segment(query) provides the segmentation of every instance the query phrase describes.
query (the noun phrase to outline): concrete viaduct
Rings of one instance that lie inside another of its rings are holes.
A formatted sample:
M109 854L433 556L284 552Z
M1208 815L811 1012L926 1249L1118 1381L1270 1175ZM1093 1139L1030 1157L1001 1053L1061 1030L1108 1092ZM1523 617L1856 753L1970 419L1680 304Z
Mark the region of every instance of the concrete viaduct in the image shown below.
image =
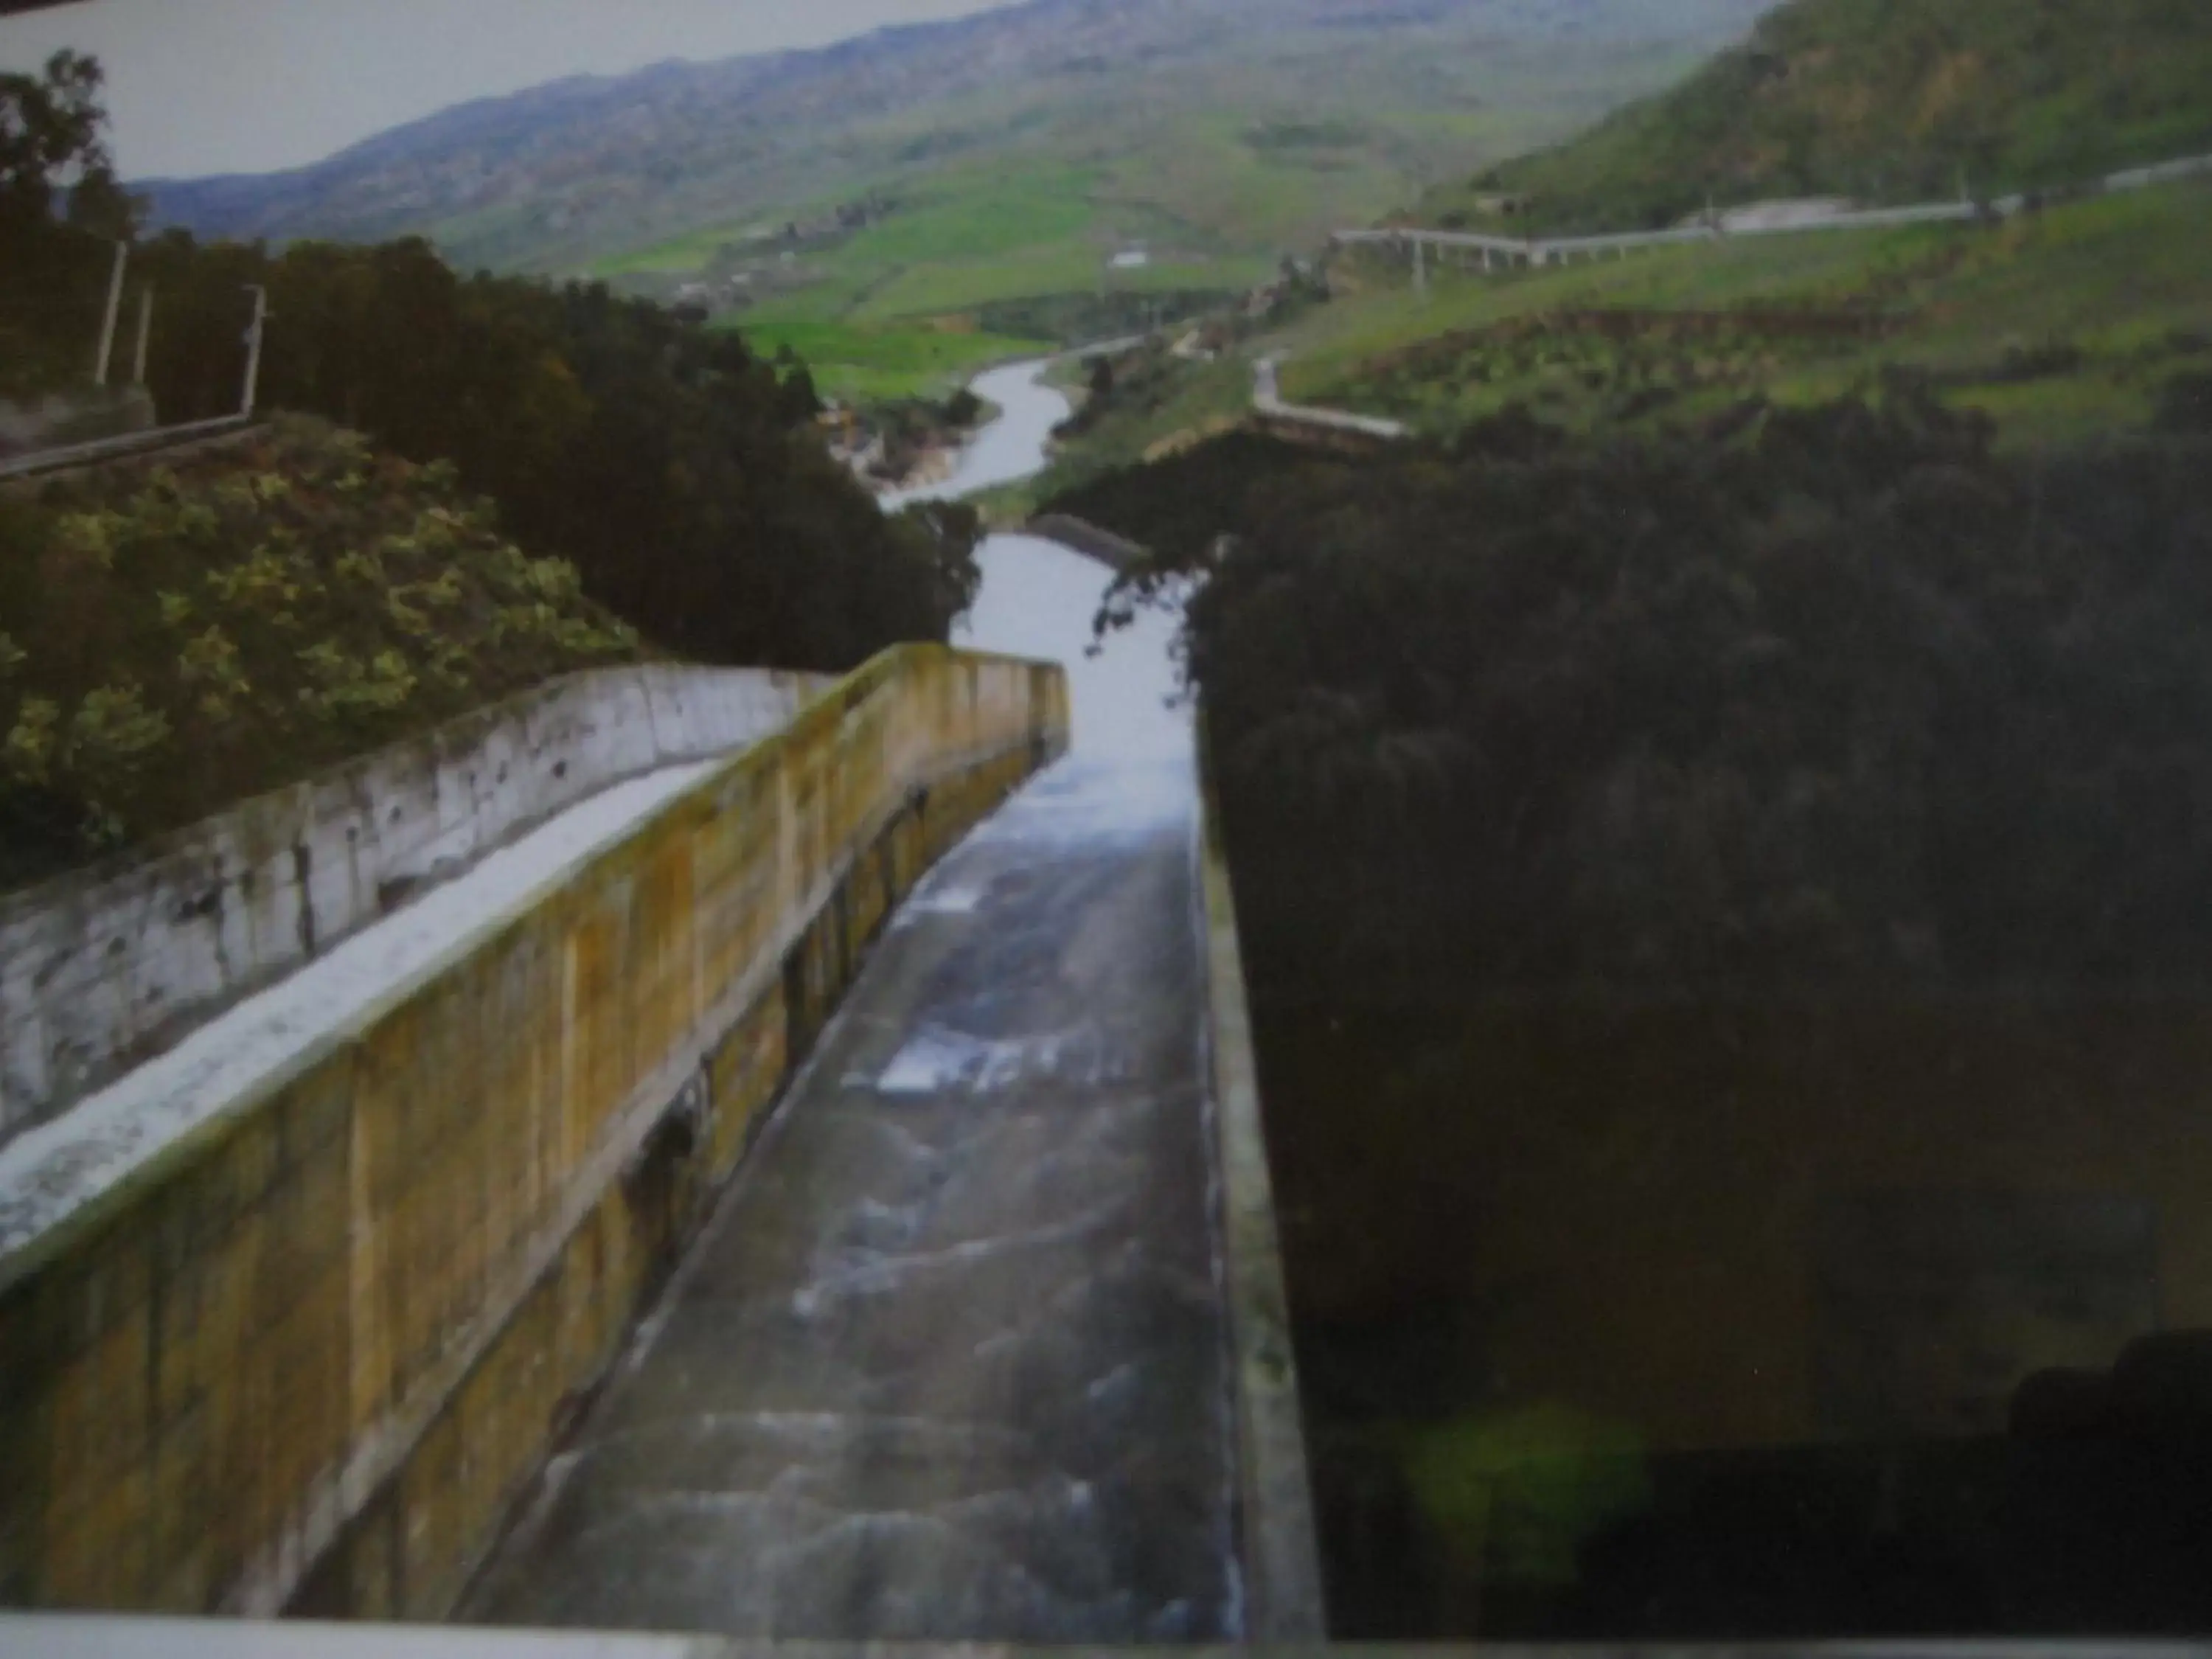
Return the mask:
M1335 246L1379 247L1409 257L1421 273L1430 258L1487 272L1589 262L1669 246L1711 244L1736 238L1835 231L1866 230L2008 219L2029 210L2035 198L2022 192L1981 202L1970 199L1873 209L1822 204L1817 210L1765 216L1748 210L1706 216L1704 221L1668 229L1559 238L1511 238L1485 234L1411 227L1340 230L1330 238ZM2212 155L2199 155L2112 173L2070 193L2097 194L2128 192L2212 173Z

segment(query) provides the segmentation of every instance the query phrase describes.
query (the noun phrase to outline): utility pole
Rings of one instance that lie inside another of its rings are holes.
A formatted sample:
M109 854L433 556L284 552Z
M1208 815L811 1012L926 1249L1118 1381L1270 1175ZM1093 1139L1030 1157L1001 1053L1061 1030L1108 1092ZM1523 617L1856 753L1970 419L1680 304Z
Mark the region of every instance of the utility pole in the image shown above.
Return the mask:
M1414 262L1414 286L1416 294L1423 303L1426 303L1429 294L1429 287L1425 241L1417 236L1413 240Z
M146 385L151 322L155 295L155 287L149 283L141 291L132 385L142 387Z
M245 337L249 350L241 411L241 416L251 416L254 412L265 325L268 316L266 288L258 284L248 284L246 289L255 295L253 318Z
M125 240L117 240L115 249L108 294L96 361L94 384L104 387L107 382L114 336L117 325L129 252L129 243Z

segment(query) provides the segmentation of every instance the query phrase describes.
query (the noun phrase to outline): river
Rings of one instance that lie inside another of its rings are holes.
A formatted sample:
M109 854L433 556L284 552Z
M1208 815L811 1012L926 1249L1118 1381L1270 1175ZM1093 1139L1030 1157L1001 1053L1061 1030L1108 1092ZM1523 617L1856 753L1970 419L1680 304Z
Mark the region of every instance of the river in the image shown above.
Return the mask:
M1188 712L1177 702L1178 678L1173 654L1177 622L1165 612L1146 611L1091 655L1092 621L1112 575L1097 562L1049 540L1016 532L990 535L977 552L983 579L975 605L957 627L953 642L963 647L1060 662L1068 672L1073 710L1073 755L1079 763L1098 763L1124 773L1118 792L1126 795L1188 793L1192 728ZM940 484L884 496L887 510L922 500L951 499L1032 477L1045 466L1051 433L1072 410L1066 395L1042 382L1048 360L1003 367L978 377L970 389L1002 411L966 449L953 476Z
M980 375L969 388L976 397L1001 411L963 449L952 476L939 483L885 494L882 498L887 511L922 501L955 499L1033 477L1045 464L1052 430L1072 412L1066 396L1042 381L1054 360L1047 359L1003 366Z

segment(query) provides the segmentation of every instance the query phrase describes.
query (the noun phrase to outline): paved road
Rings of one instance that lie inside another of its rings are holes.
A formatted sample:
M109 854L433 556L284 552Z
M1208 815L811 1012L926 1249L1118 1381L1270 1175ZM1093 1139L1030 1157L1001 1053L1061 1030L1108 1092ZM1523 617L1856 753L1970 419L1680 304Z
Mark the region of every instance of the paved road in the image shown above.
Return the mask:
M1064 762L959 848L903 908L796 1091L574 1451L556 1462L562 1483L481 1583L469 1613L492 1623L663 1628L785 1638L1106 1641L1219 1639L1237 1633L1230 1502L1233 1449L1214 1246L1188 755L1164 761Z
M1379 417L1360 416L1346 411L1287 404L1280 397L1278 359L1269 356L1255 362L1253 405L1259 414L1315 428L1387 441L1398 441L1408 436L1408 428L1400 422Z

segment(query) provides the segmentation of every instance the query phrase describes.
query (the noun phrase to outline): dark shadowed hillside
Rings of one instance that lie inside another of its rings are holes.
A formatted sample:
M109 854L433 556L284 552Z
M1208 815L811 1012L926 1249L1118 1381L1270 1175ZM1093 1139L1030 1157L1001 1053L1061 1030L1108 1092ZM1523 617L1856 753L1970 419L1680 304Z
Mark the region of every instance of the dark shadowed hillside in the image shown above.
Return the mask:
M1204 698L1248 906L1247 943L1259 981L1365 994L1406 985L1662 992L1779 988L2203 983L2212 908L2201 726L2212 701L2201 642L2212 628L2203 441L2183 432L2016 465L1991 453L1989 425L1901 382L1884 400L1788 411L1749 403L1706 425L1629 444L1581 441L1515 410L1440 446L1359 465L1241 435L1097 481L1048 505L1151 546L1170 568L1208 574L1188 611L1189 672Z

